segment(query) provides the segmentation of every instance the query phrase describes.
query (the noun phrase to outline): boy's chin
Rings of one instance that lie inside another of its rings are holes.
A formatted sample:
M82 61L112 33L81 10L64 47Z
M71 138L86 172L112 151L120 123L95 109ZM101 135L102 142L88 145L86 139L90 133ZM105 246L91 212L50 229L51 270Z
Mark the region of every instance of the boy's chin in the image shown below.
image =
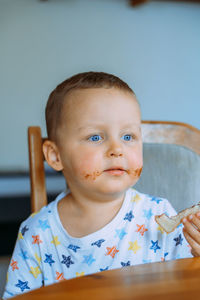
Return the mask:
M99 192L106 196L107 194L108 198L110 196L115 196L120 195L126 192L132 185L110 185L106 184L103 186L102 187Z

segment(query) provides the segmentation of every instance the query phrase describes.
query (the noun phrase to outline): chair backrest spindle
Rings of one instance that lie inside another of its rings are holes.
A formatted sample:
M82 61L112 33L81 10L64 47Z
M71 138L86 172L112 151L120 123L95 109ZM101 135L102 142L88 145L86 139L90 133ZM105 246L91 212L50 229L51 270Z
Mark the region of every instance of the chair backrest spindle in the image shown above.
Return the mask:
M28 128L28 134L29 156L30 177L31 189L31 210L32 212L36 212L40 210L42 206L46 205L47 204L47 200L46 187L45 180L44 159L42 150L42 146L43 140L41 135L41 131L40 127L37 127L33 126Z

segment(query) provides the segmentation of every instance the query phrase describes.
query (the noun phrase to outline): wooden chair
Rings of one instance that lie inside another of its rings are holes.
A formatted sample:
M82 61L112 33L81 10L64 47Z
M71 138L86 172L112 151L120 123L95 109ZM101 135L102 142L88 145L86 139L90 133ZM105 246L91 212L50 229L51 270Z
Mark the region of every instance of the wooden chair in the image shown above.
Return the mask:
M174 145L178 145L194 153L200 160L200 130L194 127L184 123L175 122L155 121L142 121L142 131L144 146L144 151L147 144L152 146L164 144ZM41 131L40 127L34 127L32 126L28 128L29 161L30 167L31 197L31 208L32 212L38 211L43 206L47 204L47 197L45 181L44 158L42 150L42 143L46 139L42 138ZM148 177L154 177L154 174L146 174L147 181L143 180L145 177L145 165L144 167L141 178L136 186L141 192L152 193L146 189ZM149 150L144 153L144 165L146 162L147 166L151 159L148 159L148 155L150 151ZM162 195L156 194L156 196L162 196L166 197L169 195ZM156 181L156 184L159 188L161 185ZM157 192L156 188L151 192ZM154 153L154 148L158 148L153 146L153 151ZM151 182L149 187L152 187ZM200 202L200 196L198 200ZM158 154L153 154L154 156ZM200 168L199 173L200 175Z
M32 212L36 212L40 210L41 208L47 204L47 200L46 185L45 179L44 158L42 149L42 145L45 139L43 137L42 139L41 131L40 127L32 126L28 128L28 136L29 158L29 170L30 174L31 194L31 210Z

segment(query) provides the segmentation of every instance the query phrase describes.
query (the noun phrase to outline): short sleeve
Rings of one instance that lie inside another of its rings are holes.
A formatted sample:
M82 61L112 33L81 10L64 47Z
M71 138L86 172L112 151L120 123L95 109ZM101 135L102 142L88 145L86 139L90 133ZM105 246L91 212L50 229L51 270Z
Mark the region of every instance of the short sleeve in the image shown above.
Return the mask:
M5 290L3 295L3 299L7 299L16 295L27 292L33 289L38 288L42 286L43 278L42 271L40 265L41 258L35 253L31 250L31 246L29 242L25 238L23 234L23 226L21 226L19 230L18 236L13 254L8 268L7 279Z

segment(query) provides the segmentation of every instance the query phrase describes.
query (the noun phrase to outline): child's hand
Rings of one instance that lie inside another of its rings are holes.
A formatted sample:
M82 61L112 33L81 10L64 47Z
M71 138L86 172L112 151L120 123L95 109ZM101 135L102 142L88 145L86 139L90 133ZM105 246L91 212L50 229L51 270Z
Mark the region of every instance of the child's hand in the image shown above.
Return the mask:
M187 241L190 245L192 249L191 250L192 255L195 256L200 256L200 212L197 212L199 213L189 215L188 217L183 219L182 222L184 226L183 231L183 233Z

